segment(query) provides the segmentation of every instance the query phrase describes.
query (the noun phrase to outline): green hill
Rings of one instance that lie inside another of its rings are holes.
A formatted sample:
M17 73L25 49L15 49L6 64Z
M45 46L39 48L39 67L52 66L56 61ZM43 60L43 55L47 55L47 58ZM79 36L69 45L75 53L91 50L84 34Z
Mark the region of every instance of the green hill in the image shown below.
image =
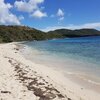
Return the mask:
M100 36L100 31L99 31L95 29L85 29L73 30L63 29L60 29L56 30L47 32L50 34L50 33L53 34L60 34L64 37L71 37L69 38L76 37L80 37L93 36Z
M63 29L59 29L54 31L50 31L46 33L47 32L43 32L39 30L25 26L10 26L0 25L0 43L4 42L7 43L5 42L10 42L25 41L39 40L43 40L57 38L62 38L71 37L69 38L73 37L77 37L90 36L100 36L100 31L93 29L87 29L73 30Z
M24 26L0 26L0 42L5 42L20 41L35 40L42 40L46 38L46 34L45 36L46 33L43 32L35 29L33 28L28 27Z

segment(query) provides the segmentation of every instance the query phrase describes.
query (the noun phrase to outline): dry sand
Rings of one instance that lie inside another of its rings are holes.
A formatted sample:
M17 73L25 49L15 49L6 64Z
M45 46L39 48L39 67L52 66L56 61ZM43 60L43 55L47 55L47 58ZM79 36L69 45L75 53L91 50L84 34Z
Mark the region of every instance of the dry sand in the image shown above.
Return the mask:
M21 54L19 50L20 46L18 43L9 43L7 44L0 44L0 100L100 100L100 94L90 90L86 89L83 87L71 81L63 76L63 74L53 69L43 65L36 64L24 58Z

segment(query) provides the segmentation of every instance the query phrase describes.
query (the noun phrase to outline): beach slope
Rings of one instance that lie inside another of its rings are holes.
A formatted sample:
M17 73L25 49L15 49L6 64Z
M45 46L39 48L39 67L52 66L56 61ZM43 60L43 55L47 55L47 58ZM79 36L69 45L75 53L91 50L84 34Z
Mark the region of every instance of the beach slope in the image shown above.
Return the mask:
M9 43L7 44L0 44L0 100L98 100L100 99L100 95L98 93L92 92L88 90L84 90L79 86L75 84L69 80L65 79L62 74L48 67L42 65L36 64L26 59L21 55L20 50L21 45L17 43Z

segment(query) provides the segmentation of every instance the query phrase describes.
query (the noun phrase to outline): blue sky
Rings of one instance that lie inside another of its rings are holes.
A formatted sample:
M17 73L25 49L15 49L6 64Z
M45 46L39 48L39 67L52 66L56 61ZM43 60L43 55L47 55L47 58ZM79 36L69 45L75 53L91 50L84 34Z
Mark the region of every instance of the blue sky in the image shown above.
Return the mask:
M100 0L0 0L0 5L3 5L1 6L0 7L0 24L7 25L24 25L32 27L43 30L44 31L53 30L59 28L79 29L82 28L93 28L100 29Z

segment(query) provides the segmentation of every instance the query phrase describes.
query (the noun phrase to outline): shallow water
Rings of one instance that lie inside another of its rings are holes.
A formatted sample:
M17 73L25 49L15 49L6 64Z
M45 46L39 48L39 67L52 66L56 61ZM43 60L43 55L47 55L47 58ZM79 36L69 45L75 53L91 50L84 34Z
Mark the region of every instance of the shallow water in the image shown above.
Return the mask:
M89 37L75 38L57 39L53 40L39 41L28 42L23 45L27 45L30 49L31 50L24 50L23 53L27 56L25 57L37 63L47 65L48 67L52 67L57 70L63 72L64 75L67 76L80 79L92 84L98 85L99 88L100 86L100 38L99 36L97 37Z

